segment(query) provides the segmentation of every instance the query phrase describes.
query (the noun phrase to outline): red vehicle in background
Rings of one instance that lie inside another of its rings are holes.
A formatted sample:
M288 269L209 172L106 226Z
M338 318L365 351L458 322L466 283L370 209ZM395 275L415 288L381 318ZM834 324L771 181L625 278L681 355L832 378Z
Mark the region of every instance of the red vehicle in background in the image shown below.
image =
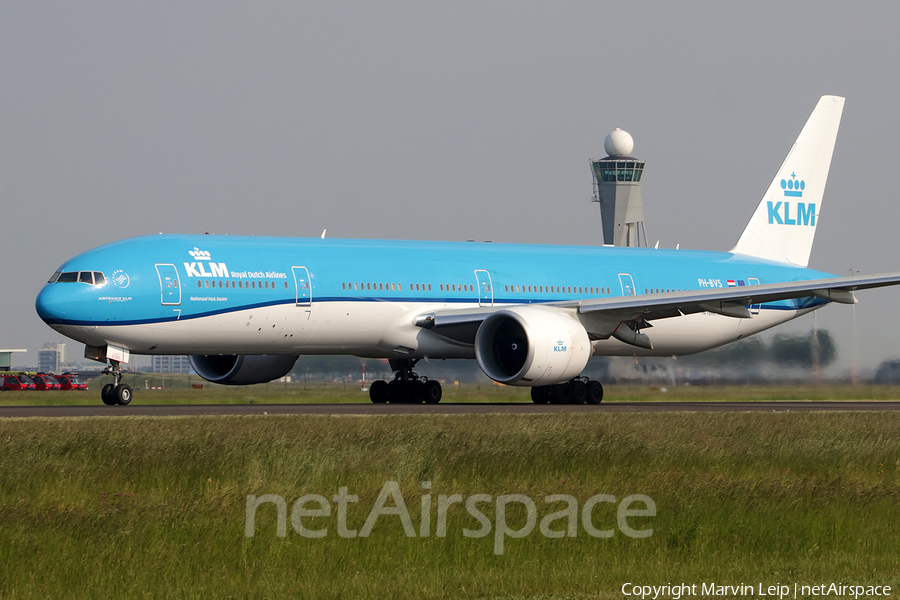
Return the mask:
M67 373L66 374L55 376L63 390L87 390L87 384L80 379L76 374Z
M31 378L25 375L4 375L0 377L0 391L10 391L31 390L35 390L35 383Z
M61 385L59 381L52 376L42 373L38 373L33 378L36 390L44 391L49 390L57 390L61 389Z

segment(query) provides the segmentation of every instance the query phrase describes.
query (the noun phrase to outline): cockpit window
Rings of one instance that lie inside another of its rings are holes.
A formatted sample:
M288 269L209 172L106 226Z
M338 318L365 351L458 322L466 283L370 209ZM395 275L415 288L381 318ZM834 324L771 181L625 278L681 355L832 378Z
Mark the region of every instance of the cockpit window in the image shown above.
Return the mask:
M82 272L56 272L48 283L52 283L56 282L61 283L79 282L97 286L103 285L107 282L102 272L80 271Z

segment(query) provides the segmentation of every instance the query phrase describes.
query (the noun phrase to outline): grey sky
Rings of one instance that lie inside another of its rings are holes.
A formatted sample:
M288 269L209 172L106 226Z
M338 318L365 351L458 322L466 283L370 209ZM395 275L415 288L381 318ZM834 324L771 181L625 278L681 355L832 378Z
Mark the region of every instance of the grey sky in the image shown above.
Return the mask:
M588 244L601 242L599 208L592 202L588 158L603 156L603 139L613 127L624 127L635 137L635 154L649 162L642 182L648 237L664 246L727 250L733 245L820 95L836 94L848 97L810 266L838 274L900 271L895 242L900 212L892 182L898 162L898 3L603 3L595 2L311 3L60 3L6 2L0 6L0 189L4 215L0 251L5 267L0 298L0 347L28 347L30 365L41 342L61 339L37 318L32 303L42 284L63 260L92 247L125 237L158 232L317 236L327 227L329 236ZM860 363L874 367L884 357L900 355L900 325L895 317L900 289L859 293ZM819 323L837 336L845 363L849 354L851 309L841 305L820 310ZM813 319L807 316L787 331L809 329Z

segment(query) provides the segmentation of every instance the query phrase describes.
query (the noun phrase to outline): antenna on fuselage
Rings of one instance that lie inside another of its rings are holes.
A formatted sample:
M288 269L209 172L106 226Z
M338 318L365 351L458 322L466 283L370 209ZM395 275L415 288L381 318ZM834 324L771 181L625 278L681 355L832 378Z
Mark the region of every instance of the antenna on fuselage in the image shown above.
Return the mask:
M323 231L320 237L324 240L326 236L327 229L323 229Z
M604 146L608 156L603 159L590 159L593 178L594 194L592 200L600 204L603 238L604 245L635 247L647 247L648 243L644 226L644 217L640 184L646 162L629 155L633 152L634 142L631 134L617 127L606 138Z

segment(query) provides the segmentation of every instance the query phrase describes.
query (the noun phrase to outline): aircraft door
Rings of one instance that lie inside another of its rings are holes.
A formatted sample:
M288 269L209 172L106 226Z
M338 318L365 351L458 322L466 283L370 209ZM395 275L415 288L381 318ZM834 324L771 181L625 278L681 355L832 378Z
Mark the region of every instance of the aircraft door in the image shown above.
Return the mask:
M176 267L172 264L155 264L159 279L161 288L161 304L175 306L180 305L181 301L181 289L179 276Z
M636 295L636 291L633 279L631 275L627 273L619 273L618 277L620 281L623 296L631 296Z
M485 307L489 307L493 306L493 300L492 281L489 272L486 270L475 270L475 274L477 282L479 297L479 306Z
M761 304L752 304L750 307L750 311L751 315L759 314L760 310ZM760 280L755 277L748 277L748 284L752 286L753 285L760 285Z
M311 281L307 268L302 266L292 266L292 272L295 283L296 299L296 306L311 306Z

